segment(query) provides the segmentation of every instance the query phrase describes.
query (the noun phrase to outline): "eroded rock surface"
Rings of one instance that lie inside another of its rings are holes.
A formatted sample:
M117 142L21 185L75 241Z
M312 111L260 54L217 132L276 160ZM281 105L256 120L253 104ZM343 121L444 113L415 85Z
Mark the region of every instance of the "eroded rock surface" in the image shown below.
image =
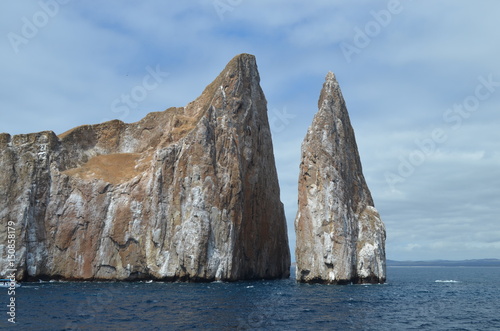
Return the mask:
M17 279L59 278L79 280L111 280L152 279L206 281L289 277L290 260L285 217L278 184L265 98L260 86L256 62L254 56L243 54L233 59L214 82L208 86L200 97L183 108L172 108L162 112L151 113L139 122L127 124L117 120L99 124L78 127L58 136L51 131L15 136L0 134L0 270L16 269ZM9 266L7 225L15 223L16 259Z
M313 282L339 284L352 283L383 283L386 277L385 266L385 228L376 209L364 178L353 130L341 91L333 73L329 73L320 95L319 108L303 142L299 179L299 205L295 225L297 239L296 250L297 267L296 272L297 280L301 282Z

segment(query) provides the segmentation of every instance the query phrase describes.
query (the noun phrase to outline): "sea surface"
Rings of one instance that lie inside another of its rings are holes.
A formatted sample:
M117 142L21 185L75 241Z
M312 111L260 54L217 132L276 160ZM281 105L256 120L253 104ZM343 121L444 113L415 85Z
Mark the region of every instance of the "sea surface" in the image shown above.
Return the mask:
M130 283L54 282L24 283L16 291L16 324L9 323L6 305L9 299L6 289L0 288L2 309L0 328L23 330L187 330L195 329L210 330L500 330L500 267L387 267L388 281L385 285L351 285L337 286L297 284L293 278L285 280L226 283L222 282L197 284L191 283L152 283L140 282Z

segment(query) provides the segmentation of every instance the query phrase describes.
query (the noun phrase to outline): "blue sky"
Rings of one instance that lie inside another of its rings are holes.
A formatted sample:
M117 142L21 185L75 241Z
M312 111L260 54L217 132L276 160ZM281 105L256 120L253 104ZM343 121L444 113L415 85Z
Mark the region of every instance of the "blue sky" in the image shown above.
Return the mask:
M42 0L3 3L0 19L0 131L14 134L51 130L59 134L73 127L118 118L126 122L137 121L149 112L184 105L195 99L235 55L246 52L256 55L263 88L267 98L282 200L285 204L292 252L295 240L293 226L297 205L297 183L301 143L316 111L320 89L328 70L335 73L343 91L354 128L366 178L376 205L387 227L387 254L389 259L445 259L500 258L500 160L498 118L500 103L500 42L498 17L499 1L372 1L362 0L351 3L344 1L253 0L143 1L100 1Z

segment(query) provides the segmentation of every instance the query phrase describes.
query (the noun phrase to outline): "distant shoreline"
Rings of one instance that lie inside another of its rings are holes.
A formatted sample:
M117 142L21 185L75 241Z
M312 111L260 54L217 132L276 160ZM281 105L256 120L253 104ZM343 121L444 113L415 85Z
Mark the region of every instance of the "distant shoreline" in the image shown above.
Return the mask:
M386 265L389 267L500 267L500 259L474 259L472 260L444 260L422 261L403 261L387 260Z

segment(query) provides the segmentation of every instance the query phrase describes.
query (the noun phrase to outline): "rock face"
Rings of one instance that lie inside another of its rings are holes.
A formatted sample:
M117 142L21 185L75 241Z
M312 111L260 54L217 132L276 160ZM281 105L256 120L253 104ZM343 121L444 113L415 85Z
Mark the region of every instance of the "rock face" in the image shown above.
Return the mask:
M314 282L335 284L356 283L383 283L386 277L385 266L385 228L376 209L363 175L354 134L344 100L334 74L330 72L327 76L319 100L319 108L303 142L299 181L299 205L295 225L297 239L296 250L297 267L296 272L297 280L301 282Z
M59 278L77 280L114 280L153 279L198 281L283 278L289 276L290 258L285 217L278 184L265 98L260 86L256 62L254 56L243 54L233 59L214 82L208 86L200 97L183 108L172 108L162 112L151 113L139 122L127 124L117 120L95 125L77 127L59 136L50 131L16 136L0 134L0 270L15 269L18 280L45 278ZM15 239L15 261L8 259L8 224L12 225L11 237Z

